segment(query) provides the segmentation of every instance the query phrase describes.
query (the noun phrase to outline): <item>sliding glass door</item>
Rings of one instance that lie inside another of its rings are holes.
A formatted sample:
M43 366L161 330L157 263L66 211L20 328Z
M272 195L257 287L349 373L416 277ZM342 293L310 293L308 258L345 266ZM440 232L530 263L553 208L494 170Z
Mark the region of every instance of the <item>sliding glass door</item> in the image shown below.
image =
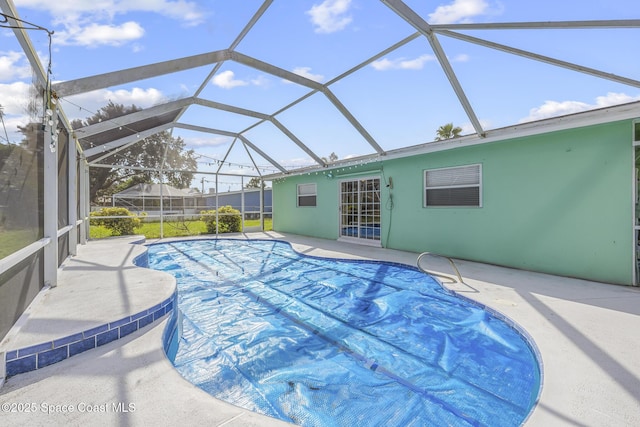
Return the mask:
M380 243L380 178L365 178L342 181L340 184L340 230L339 234L341 238L358 239L363 242Z

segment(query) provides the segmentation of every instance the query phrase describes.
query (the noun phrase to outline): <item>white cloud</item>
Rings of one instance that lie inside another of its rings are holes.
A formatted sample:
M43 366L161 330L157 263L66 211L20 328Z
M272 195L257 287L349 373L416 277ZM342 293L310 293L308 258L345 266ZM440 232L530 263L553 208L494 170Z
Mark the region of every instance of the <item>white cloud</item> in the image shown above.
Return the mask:
M104 99L113 101L114 103L118 103L126 105L135 104L136 106L144 108L159 104L167 101L167 98L158 89L152 88L145 89L139 88L134 88L131 90L119 90L113 91L109 90L105 90L103 95Z
M324 0L321 4L313 5L311 9L306 12L311 18L311 21L314 26L315 33L333 33L344 29L348 24L352 22L352 18L348 14L350 6L351 0Z
M255 86L264 87L268 87L270 84L270 80L264 76L260 75L259 76L249 81Z
M435 11L429 15L428 23L433 24L445 24L465 22L469 22L473 17L487 13L489 8L488 3L484 0L454 0L451 4L437 7Z
M317 82L321 82L324 80L324 76L320 74L315 74L311 73L311 68L309 67L297 67L293 69L293 73Z
M85 22L93 22L97 19L111 19L118 14L125 14L131 12L151 12L166 16L180 21L187 26L196 25L204 22L205 14L197 2L184 0L95 0L91 1L85 0L66 0L62 1L40 0L14 0L15 5L20 9L30 8L42 11L47 10L54 16L54 20L59 23L68 23L81 19Z
M24 137L23 133L19 131L19 127L24 127L31 122L28 115L20 115L22 116L10 117L5 116L3 119L4 125L6 128L6 135L4 128L3 130L0 123L0 142L4 143L4 141L8 138L10 142L16 144L20 142Z
M214 85L224 89L232 89L236 87L245 86L251 85L259 87L269 87L271 81L266 77L262 75L258 75L257 77L245 80L241 79L236 79L233 71L227 70L217 74L212 78L211 83Z
M371 66L375 69L379 71L384 71L394 69L409 69L413 70L422 69L425 63L431 61L435 61L435 56L427 54L425 54L413 59L398 58L392 60L385 58L372 62Z
M29 92L30 88L30 84L23 82L15 82L8 84L0 84L0 105L2 105L4 114L7 115L20 115L25 114L30 94Z
M467 54L459 54L457 55L451 59L453 63L454 62L467 62L470 60L470 56Z
M17 79L22 79L31 77L31 69L27 62L24 54L19 52L10 51L8 52L0 52L0 81L11 81Z
M34 9L40 11L48 11L53 17L54 40L56 44L88 46L106 45L119 46L141 38L145 31L140 24L131 20L123 23L114 22L117 16L122 16L129 13L146 12L159 14L178 21L185 26L195 26L205 21L205 13L197 2L185 0L68 0L61 1L40 0L16 0L15 4L20 9ZM133 48L139 50L139 45Z
M209 137L185 137L183 138L187 147L195 149L199 148L208 147L216 147L230 143L230 138L225 136L211 136ZM206 162L210 160L207 157L202 157L202 161ZM213 162L216 160L211 160Z
M640 95L632 96L622 93L609 92L604 96L598 96L593 104L577 101L564 101L560 102L551 100L545 101L543 105L531 109L528 116L518 121L521 123L540 120L552 117L576 113L589 110L627 103L640 100Z
M16 82L8 84L0 84L0 103L2 109L4 128L0 125L0 141L4 141L7 133L11 142L16 143L22 140L22 135L18 130L18 126L24 126L33 121L27 113L27 109L30 92L30 84L22 82Z
M466 135L473 134L477 133L472 123L468 122L460 125L462 129L461 135ZM479 119L480 125L483 129L491 129L493 126L491 122L491 121L484 119Z
M66 31L62 31L54 33L54 39L56 44L69 45L77 45L91 47L95 47L102 45L120 46L134 40L142 38L144 34L144 30L137 22L129 21L119 26L92 24L84 27L74 26L69 26Z
M213 77L212 82L213 85L220 87L224 89L231 89L240 86L245 86L250 84L246 81L234 79L235 75L233 71L228 70L217 74Z
M280 159L278 160L279 164L284 166L287 168L297 168L315 165L318 163L313 159L309 157L304 158L296 158Z

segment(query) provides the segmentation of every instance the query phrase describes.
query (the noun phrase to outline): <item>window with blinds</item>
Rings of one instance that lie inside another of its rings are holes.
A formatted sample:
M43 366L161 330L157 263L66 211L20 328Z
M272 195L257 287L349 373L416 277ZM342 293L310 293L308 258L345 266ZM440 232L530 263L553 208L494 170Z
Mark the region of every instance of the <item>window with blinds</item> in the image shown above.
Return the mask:
M310 184L298 184L297 189L297 207L305 207L316 206L316 198L317 192L315 183Z
M481 177L482 171L480 163L475 165L427 170L424 171L424 207L481 207Z

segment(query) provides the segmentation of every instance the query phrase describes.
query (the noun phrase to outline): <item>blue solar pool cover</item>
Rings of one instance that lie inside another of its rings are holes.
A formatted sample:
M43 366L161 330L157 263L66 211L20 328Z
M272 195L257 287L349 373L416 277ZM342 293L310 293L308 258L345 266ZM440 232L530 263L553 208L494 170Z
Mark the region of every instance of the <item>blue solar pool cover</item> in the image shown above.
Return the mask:
M314 258L295 253L287 243L277 241L220 239L187 241L150 245L149 266L177 276L179 305L183 315L183 330L174 364L183 377L217 398L268 415L305 426L517 426L524 422L534 405L540 388L540 367L530 344L512 326L476 305L445 290L433 278L413 268L399 264Z

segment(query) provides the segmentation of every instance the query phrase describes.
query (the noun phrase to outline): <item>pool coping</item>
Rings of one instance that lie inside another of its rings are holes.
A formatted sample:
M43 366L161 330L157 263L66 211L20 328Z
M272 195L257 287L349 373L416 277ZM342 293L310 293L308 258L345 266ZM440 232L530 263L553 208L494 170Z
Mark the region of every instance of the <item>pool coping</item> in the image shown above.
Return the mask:
M45 286L37 295L22 315L0 343L0 386L11 377L46 367L87 351L123 338L142 328L160 320L167 314L172 314L177 301L177 290L174 277L158 272L150 273L157 278L162 277L157 288L143 287L147 290L156 290L155 295L144 298L145 302L136 305L136 310L125 310L124 315L108 316L97 322L92 322L90 327L79 325L47 332L48 338L26 345L16 345L21 341L20 336L27 330L35 328L29 324L39 320L34 313L46 311L46 306L57 297L58 287L85 287L87 283L76 283L73 273L65 274L65 269L73 271L81 263L85 262L83 255L69 257L61 267L60 282L56 288ZM115 264L143 268L146 261L147 249L144 245L145 240L144 236L129 236L117 239L123 244L130 245L133 250L124 252ZM100 304L109 305L109 294L102 293L97 296ZM128 278L138 280L124 270L120 285L126 286ZM111 266L114 264L106 261L103 266ZM31 338L26 341L34 341L38 338ZM140 292L139 285L135 292Z
M172 296L158 304L134 314L87 330L19 349L5 351L5 378L42 368L61 361L80 353L109 343L122 338L160 319L166 314L170 314L174 308L176 297Z
M640 289L512 269L462 260L455 260L465 283L475 288L477 293L451 284L446 286L513 319L533 337L544 362L544 386L537 405L524 424L528 427L593 425L640 426L640 402L637 395L640 384L640 367L632 356L640 352ZM103 425L192 424L224 425L230 427L288 425L277 420L231 406L208 395L182 378L167 358L162 347L169 317L162 319L123 338L38 370L10 377L0 391L0 403L41 402L60 403L129 401L137 404L135 413L78 414L3 414L12 425L50 425L54 423L86 424L99 422ZM414 263L419 254L276 232L247 233L245 237L285 240L299 252L321 257L394 261L407 265ZM429 260L429 270L445 274L451 273L447 261ZM122 246L113 242L114 249Z

